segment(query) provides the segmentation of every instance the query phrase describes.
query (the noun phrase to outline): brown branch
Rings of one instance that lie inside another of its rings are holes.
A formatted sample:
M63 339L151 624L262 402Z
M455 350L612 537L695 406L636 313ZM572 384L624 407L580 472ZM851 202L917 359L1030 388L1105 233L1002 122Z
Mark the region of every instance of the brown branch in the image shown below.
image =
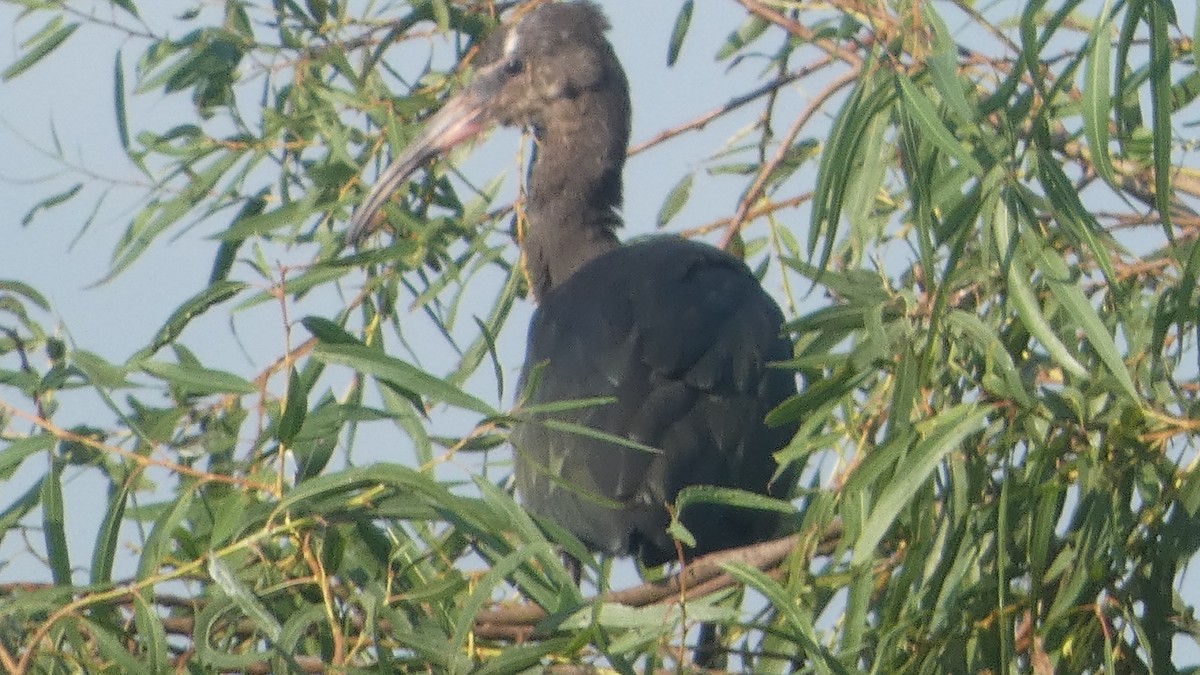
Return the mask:
M579 605L580 609L599 602L639 607L674 603L702 596L737 585L736 581L722 569L724 565L740 564L763 570L776 577L783 574L782 561L799 548L805 549L807 555L827 555L833 551L841 537L841 526L835 522L819 539L797 534L749 546L714 553L690 562L678 573L666 579L586 599ZM543 608L532 603L491 609L475 617L473 632L476 638L517 643L529 639L534 633L535 626L548 615ZM168 635L191 637L195 630L194 614L204 607L206 601L164 594L153 597L152 604L163 608L172 607L192 612L192 616L160 616L160 624ZM54 588L53 584L27 583L0 584L0 598L18 592L30 592ZM248 638L257 634L257 627L249 618L225 626L233 635ZM314 657L295 656L295 663L305 672L323 672L329 665ZM125 607L136 601L136 588L119 588L108 589L112 599ZM271 673L269 660L247 666L243 673ZM29 664L5 663L6 654L0 654L0 664L4 664L8 672L22 673ZM177 665L186 664L193 654L189 651L176 657ZM385 634L392 629L386 620L379 620L378 631ZM351 624L360 629L366 625L360 617L351 617ZM50 626L68 616L60 611L53 621L47 621L43 626ZM69 604L63 611L74 612ZM25 657L32 657L32 647Z
M13 673L17 672L17 663L15 659L5 648L3 644L0 644L0 663L4 668L5 672Z
M697 559L686 565L683 570L661 581L647 583L633 588L607 593L585 601L584 605L595 603L615 603L635 607L642 607L661 603L665 600L678 599L681 592L722 576L732 585L733 579L723 572L721 564L741 563L761 569L774 566L796 547L800 535L793 535L780 539L715 553ZM523 625L530 626L548 615L539 605L523 604L486 611L476 618L476 631L495 625ZM484 633L481 637L490 637Z
M74 442L94 449L100 452L117 455L140 466L144 469L151 466L161 468L207 482L225 483L244 489L263 491L272 494L278 494L273 486L249 479L203 471L171 461L141 455L116 446L106 444L84 435L77 434L59 427L45 418L27 413L1 400L0 410L12 416L27 420L62 441Z
M769 215L781 210L795 208L812 199L813 193L809 191L783 200L764 204L752 209L746 216L747 221L752 221L764 216ZM725 218L721 218L699 226L683 230L679 233L681 237L689 238L700 236L728 227L734 220L733 216Z
M789 18L756 0L737 0L749 13L778 26L792 35L821 49L831 56L835 57L853 66L857 69L861 68L863 59L856 51L844 48L832 40L827 38L817 39L815 31Z
M1133 213L1117 213L1105 211L1097 211L1092 214L1098 219L1104 219L1112 221L1111 229L1129 229L1133 228L1160 225L1162 221L1161 216L1155 210L1145 214ZM1181 213L1172 215L1172 224L1190 230L1200 229L1200 215L1189 215Z
M833 63L833 58L826 57L777 78L751 91L731 99L722 105L699 115L691 120L663 130L651 137L630 147L627 152L627 156L633 156L668 140L687 132L702 129L714 120L742 107L766 95L774 93L787 84L803 78Z
M797 118L781 141L774 157L760 168L755 180L742 199L732 219L720 244L720 248L727 248L735 235L746 221L747 215L755 202L760 198L770 177L786 157L800 131L809 121L835 93L855 80L861 75L861 69L857 67L846 72L831 82L815 96Z
M337 672L329 667L321 657L292 655L290 658L302 673L314 673ZM217 672L242 673L253 675L270 675L276 672L271 661L260 661L248 664L235 669L222 669ZM178 656L175 660L175 666L181 672L185 671L192 654L186 653Z
M778 539L714 553L691 561L679 572L666 579L619 591L611 592L585 601L585 605L599 602L621 604L633 607L642 607L679 601L681 597L691 599L736 585L736 581L724 571L723 566L730 564L741 564L761 570L770 570L777 566L806 539L799 533ZM504 633L498 628L524 626L532 630L532 626L547 616L546 611L537 605L524 604L489 610L476 617L476 632L479 637L492 638L491 632ZM842 535L840 525L835 524L826 531L812 550L815 555L826 555L832 551Z

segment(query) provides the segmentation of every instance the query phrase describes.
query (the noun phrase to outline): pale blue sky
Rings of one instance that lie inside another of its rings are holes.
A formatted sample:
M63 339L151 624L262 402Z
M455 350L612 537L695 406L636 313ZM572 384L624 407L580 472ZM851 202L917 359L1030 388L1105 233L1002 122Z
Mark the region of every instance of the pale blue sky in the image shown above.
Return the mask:
M84 27L60 50L17 80L0 84L0 177L0 278L21 280L47 295L57 314L40 318L48 329L60 322L77 345L120 363L144 344L180 302L204 287L217 243L207 238L226 223L203 223L174 238L162 240L130 270L105 285L91 286L108 272L109 255L135 209L142 178L124 156L117 139L113 101L113 73L115 50L123 48L128 84L133 85L132 67L144 45L102 28ZM692 30L677 68L665 68L665 49L680 1L613 0L603 3L613 24L611 38L629 73L635 109L633 143L641 142L659 130L684 122L759 84L761 62L749 60L731 71L710 59L724 36L742 20L744 12L734 1L697 1ZM630 161L626 173L626 236L649 233L663 198L685 171L699 167L708 155L755 118L762 108L752 106L711 124L703 134L688 134ZM239 344L220 310L201 320L186 333L184 342L212 366L244 373L255 373L280 351L279 313L273 306L236 316ZM75 481L68 495L69 530L76 565L84 564L102 514L103 494L85 479ZM694 227L731 212L741 186L739 179L700 179L689 205L671 225L671 229ZM68 244L88 218L99 191L38 217L30 227L20 227L20 218L34 203L81 180L115 185L89 228L69 250ZM191 116L191 103L185 94L166 101L155 96L129 97L130 132L145 128L163 129ZM507 169L509 190L517 177L511 169L518 142L516 132L499 133L474 155L465 170L478 185ZM0 580L45 578L45 572L10 538L0 546ZM500 344L511 386L519 367L529 306L524 303L512 318ZM60 423L112 423L111 415L94 401L67 397ZM394 427L371 429L355 450L358 461L370 456L399 461L387 448L398 441ZM138 4L148 24L160 28L193 3L144 1ZM0 68L19 54L17 43L42 25L37 18L19 23L0 42ZM814 85L796 84L784 92L780 109L784 119L800 110ZM42 468L32 467L0 486L0 506L8 503ZM512 401L495 401L494 386L486 372L471 382L476 393L499 406ZM804 208L781 215L803 239L808 211ZM42 151L53 147L52 128L56 133L70 167ZM422 366L440 373L439 348L422 357ZM0 25L13 26L17 15L10 5L0 6ZM472 420L451 415L436 420L439 425L469 424ZM339 309L331 297L327 317ZM300 251L289 262L304 261Z
M40 318L48 331L58 326L78 346L120 363L145 344L175 307L205 286L217 243L207 238L227 225L228 214L158 241L133 267L107 284L94 285L106 275L114 246L135 211L145 180L123 154L117 136L113 97L115 54L122 49L128 90L135 82L132 69L145 45L105 29L85 26L54 54L14 81L0 84L0 145L7 160L0 169L0 227L6 242L0 249L0 277L21 280L47 295L56 315ZM731 72L711 59L723 37L745 17L740 7L730 2L699 3L679 66L667 69L664 54L679 3L625 1L604 3L613 25L610 36L629 73L635 105L633 139L635 143L666 127L680 124L758 85L760 63L750 59ZM626 236L650 233L663 198L686 171L694 168L758 114L759 108L751 107L713 123L701 134L690 134L630 160L626 174ZM182 340L210 367L256 374L282 352L278 307L267 304L231 319L220 309L194 321ZM78 558L90 549L103 509L103 492L84 475L71 479L68 531ZM517 132L503 131L476 150L463 170L477 185L504 173L508 192L517 184L513 161L521 142ZM689 206L671 224L672 229L696 226L733 210L741 180L700 178ZM127 92L130 135L142 129L162 130L191 119L192 107L187 94L163 100L158 94L139 97ZM390 425L367 425L354 447L356 464L368 460L405 461L405 439ZM524 332L532 306L520 303L498 342L510 390L523 356ZM64 394L57 424L113 424L113 416L87 394ZM37 202L82 180L90 185L86 196L39 215L29 227L21 227L20 218ZM415 349L422 366L436 373L451 369L453 355L442 341L432 338ZM187 3L142 3L143 18L160 32ZM490 368L485 366L470 384L475 393L501 408L511 404L511 390L499 401ZM12 63L20 52L15 44L43 25L41 19L18 22L15 37L0 43L0 64ZM462 434L476 419L451 410L435 416L434 424L444 432ZM0 566L0 579L29 578L29 573L45 575L40 566L20 555L9 567ZM7 495L42 473L33 463L0 490ZM342 304L330 295L326 306L307 304L292 320L304 314L334 315ZM271 251L282 263L301 264L312 251ZM21 545L12 538L0 545L0 561L9 559ZM92 223L80 234L103 189L112 185ZM403 71L405 54L393 47L385 58ZM13 25L15 11L0 5L0 25ZM52 156L55 133L67 162ZM784 94L801 105L803 90L797 87ZM454 58L445 45L434 48L439 59ZM465 319L462 335L471 336L477 329ZM801 227L804 212L790 213Z

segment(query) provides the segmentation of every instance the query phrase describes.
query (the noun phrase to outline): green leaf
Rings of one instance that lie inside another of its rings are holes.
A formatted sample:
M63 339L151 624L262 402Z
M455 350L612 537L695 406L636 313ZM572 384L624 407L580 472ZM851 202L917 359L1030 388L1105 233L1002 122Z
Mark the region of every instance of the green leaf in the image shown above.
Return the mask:
M43 482L41 496L43 531L47 557L54 582L59 585L67 586L71 584L71 566L66 534L65 516L62 485L62 474L63 462L56 459L51 462L50 473Z
M289 371L289 377L287 393L276 436L280 442L286 446L291 444L303 424L307 411L307 399L308 391L296 370L293 366Z
M327 284L332 281L342 278L350 272L351 268L340 266L322 266L318 265L311 268L299 275L288 277L286 282L281 286L273 286L269 289L265 289L246 298L233 307L236 312L270 302L277 302L280 294L287 296L301 296L307 291Z
M1009 265L1007 273L1007 299L1019 318L1030 334L1040 342L1055 363L1074 376L1082 378L1090 378L1090 373L1074 356L1071 351L1060 339L1041 311L1041 307L1029 283L1029 270L1018 261L1014 260Z
M1157 0L1151 0L1146 4L1150 33L1150 85L1151 93L1154 176L1154 204L1167 236L1173 238L1171 197L1172 154L1171 101L1172 89L1170 71L1172 50L1168 17L1173 16L1173 11Z
M310 316L302 318L300 323L316 338L322 343L334 344L362 345L361 341L338 324L321 317Z
M0 536L4 535L18 525L22 519L36 508L40 503L42 496L42 487L46 479L45 475L34 481L29 488L0 512Z
M954 37L933 6L928 6L923 9L926 19L934 29L934 52L929 56L928 64L931 80L947 109L956 119L958 124L974 124L979 117L978 112L968 100L964 90L964 81L959 77L958 66L958 46L955 42Z
M159 351L162 347L175 342L192 320L202 315L212 308L234 297L249 285L243 282L226 280L213 283L185 301L175 309L152 339L150 343L130 359L131 363L150 356Z
M736 31L729 34L724 43L718 51L715 57L717 61L725 60L752 44L765 33L771 24L766 20L754 15L748 15Z
M53 448L56 440L52 434L46 433L40 433L32 436L6 443L0 450L0 479L9 479L28 457Z
M73 23L60 27L62 20L61 16L56 16L39 31L26 45L33 43L33 47L6 69L0 73L0 78L6 81L14 78L34 65L57 48L78 29L80 23Z
M1021 242L1032 259L1038 260L1046 283L1064 309L1076 323L1101 360L1121 385L1121 390L1131 401L1140 405L1141 397L1113 339L1092 304L1074 279L1060 255L1029 232L1022 232Z
M319 512L329 504L337 504L339 512L355 506L349 501L363 490L369 490L376 495L376 487L383 486L408 499L436 504L447 509L443 515L453 516L455 508L459 506L457 499L442 485L431 478L410 468L393 464L378 463L370 466L347 469L331 474L316 476L287 491L272 513L291 513L300 515L311 512Z
M90 577L92 584L103 585L111 582L113 566L120 544L121 527L124 522L125 508L130 495L130 481L123 481L110 487L109 499L104 518L97 534L95 547L93 551Z
M897 73L896 78L906 113L924 133L925 137L944 153L956 159L969 172L977 177L982 177L984 173L983 167L977 161L943 123L937 114L932 103L920 92L909 78L902 73Z
M312 18L319 23L325 22L329 9L327 0L306 0L306 5ZM439 29L444 31L447 28L439 22Z
M922 437L898 465L893 477L883 488L872 506L870 514L853 546L851 564L856 566L867 563L874 559L876 548L907 504L928 479L945 455L956 450L969 435L979 431L989 409L973 404L960 404L938 412L938 416L917 425Z
M528 423L543 425L547 428L618 445L631 449L652 454L661 454L662 450L633 440L623 436L602 431L585 425L568 422L551 418L543 418L539 417ZM528 412L524 408L522 412Z
M946 318L948 325L963 334L985 358L987 368L982 383L985 388L1002 398L1013 400L1022 406L1031 407L1036 403L1027 390L1012 358L995 332L974 313L953 309L948 311ZM992 378L996 382L988 382Z
M47 210L71 200L73 198L80 193L83 188L83 183L77 183L66 190L47 197L34 204L21 218L21 224L24 226L30 224L37 215L39 211Z
M489 416L499 414L491 406L447 382L398 359L393 358L374 348L360 345L319 343L313 353L313 357L328 363L337 363L348 366L357 371L403 390L457 407Z
M104 284L131 267L160 235L190 212L200 202L207 197L216 184L242 157L240 153L226 152L220 154L208 165L195 173L189 172L190 182L178 196L162 201L155 202L138 213L123 234L113 252L109 272L96 284ZM193 163L199 164L202 156L213 148L209 147L198 151Z
M131 386L126 378L127 371L123 367L112 364L95 354L87 351L77 349L70 353L71 364L82 373L87 382L100 389L116 389Z
M1091 150L1091 158L1097 172L1110 185L1117 185L1109 149L1109 123L1111 67L1112 48L1111 41L1111 0L1106 0L1100 14L1101 20L1094 26L1089 39L1082 91L1082 104L1084 132Z
M245 649L235 648L222 638L226 622L241 619L241 607L234 598L213 592L206 600L200 611L196 614L192 642L195 646L195 660L213 670L224 672L247 672L251 665L262 663L267 655L256 649ZM278 644L278 638L283 636L280 628L272 645ZM259 624L250 621L250 625L259 629Z
M1054 210L1056 218L1073 237L1090 251L1095 262L1111 285L1112 291L1119 301L1123 293L1122 287L1117 284L1118 279L1109 253L1101 243L1101 238L1107 239L1107 234L1088 208L1082 202L1076 187L1065 174L1057 159L1048 152L1041 152L1038 164L1039 176L1046 194Z
M520 571L513 575L514 581L529 598L540 605L549 609L560 603L577 604L581 599L578 589L563 563L563 558L558 551L550 546L546 536L527 511L506 492L479 476L473 476L473 482L479 490L487 511L503 517L503 529L519 536L520 541L532 546L530 550L535 559L531 561L539 573L535 575L525 574ZM570 537L573 541L560 544L562 552L571 555L584 564L588 564L591 555L577 539ZM562 589L569 589L572 593L563 593ZM547 575L551 583L547 584Z
M40 309L47 312L51 311L51 306L45 297L33 287L19 281L14 280L0 279L0 292L6 292L20 296L33 303Z
M141 18L135 5L132 0L113 0L114 4L124 10L135 18Z
M764 572L742 564L723 564L722 568L740 582L762 593L774 609L779 612L790 628L789 637L797 642L806 656L806 662L816 673L844 673L848 672L823 644L816 631L815 617L811 609L795 598L793 594Z
M694 177L690 172L682 178L671 190L661 206L656 219L656 227L661 228L668 224L678 213L688 201Z
M133 625L138 636L139 652L143 662L137 672L141 673L170 674L170 660L172 653L167 645L167 633L162 624L162 617L158 615L155 605L151 603L151 591L147 589L133 596Z
M113 672L120 672L133 673L146 671L146 664L140 661L131 654L128 645L128 632L121 630L114 630L113 623L93 621L86 616L77 616L72 619L78 621L95 644L97 655L106 661L106 665L113 667Z
M447 4L446 0L431 0L431 8L435 23L440 31L445 32L450 30L450 10Z
M254 394L259 389L252 383L233 373L191 365L185 365L153 360L144 360L137 364L140 369L165 381L172 386L178 387L190 393L200 395L233 393L234 394Z
M487 572L476 578L471 594L465 599L462 611L458 612L453 634L451 638L452 644L466 648L469 634L474 625L474 619L491 599L493 594L514 571L534 556L536 546L520 546L499 560L492 562ZM545 552L549 552L549 547L545 546Z
M824 271L834 249L840 219L853 171L855 158L862 157L861 147L872 135L867 131L874 122L875 117L893 101L890 93L872 78L865 77L858 80L855 87L835 117L818 168L807 248L810 255L816 251L819 243L824 242L814 278Z
M118 50L114 65L114 104L118 138L127 155L130 155L130 143L126 110L124 74L122 58L122 53Z
M208 557L208 571L215 584L230 598L253 624L258 631L273 643L279 642L282 634L282 627L265 605L260 602L253 591L241 582L215 552L210 551Z
M675 502L676 513L680 513L690 504L721 504L746 509L764 510L787 514L795 513L795 507L788 501L744 490L704 485L692 485L681 490Z
M315 205L319 195L313 192L298 200L287 203L277 209L256 215L250 215L240 218L229 228L217 234L212 238L227 241L235 241L266 234L283 227L300 223L305 218L313 214L315 210Z
M1193 63L1196 67L1200 67L1200 12L1193 11L1193 30L1191 43Z
M863 129L851 175L846 177L845 200L847 207L846 217L853 229L854 235L863 247L873 239L875 230L883 219L877 212L880 201L887 199L885 180L889 166L889 158L895 154L895 147L885 139L890 129L889 120L884 115L875 115L868 126Z
M667 65L672 68L676 63L691 22L694 6L694 0L686 0L682 4L675 20L670 38L668 42Z
M137 568L137 578L142 581L157 575L171 548L176 528L187 515L197 491L196 487L183 487L175 496L175 501L164 505L143 545Z

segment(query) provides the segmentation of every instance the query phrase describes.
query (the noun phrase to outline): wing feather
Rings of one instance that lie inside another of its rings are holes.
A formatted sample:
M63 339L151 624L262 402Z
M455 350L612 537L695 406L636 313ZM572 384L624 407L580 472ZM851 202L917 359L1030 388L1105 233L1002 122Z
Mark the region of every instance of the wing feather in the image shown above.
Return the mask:
M531 323L522 387L535 364L545 363L530 403L612 397L613 403L554 414L556 418L657 448L653 453L528 422L514 430L518 487L528 508L563 525L595 549L613 554L638 553L648 565L674 557L674 545L664 530L669 518L667 507L684 487L698 484L740 488L765 493L776 466L772 456L792 435L795 429L769 429L762 423L766 413L796 391L794 375L767 367L767 362L789 358L791 346L782 334L783 316L742 262L712 247L676 238L657 238L624 246L591 262L546 297ZM698 506L682 518L697 539L696 554L758 539L775 520L762 512L735 512L729 508Z

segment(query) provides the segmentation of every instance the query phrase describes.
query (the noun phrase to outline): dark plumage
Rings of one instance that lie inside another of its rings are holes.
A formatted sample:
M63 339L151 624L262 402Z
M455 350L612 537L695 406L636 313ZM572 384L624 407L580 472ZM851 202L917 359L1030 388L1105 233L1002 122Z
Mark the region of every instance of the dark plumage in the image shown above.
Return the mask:
M765 369L766 362L788 359L791 347L781 336L781 312L739 260L709 245L664 236L629 244L596 258L546 295L531 324L523 381L541 363L532 403L614 396L616 402L556 413L554 418L597 429L658 449L660 455L529 422L515 430L518 489L530 511L555 519L594 549L610 554L636 554L649 566L676 559L676 549L666 530L668 505L687 485L716 485L766 493L776 465L771 453L787 443L794 428L771 429L762 423L767 412L796 391L794 380L786 371ZM695 555L767 539L777 520L769 512L696 504L683 513L683 523L696 538ZM620 509L606 508L594 496L623 505Z
M613 230L620 226L621 176L629 132L629 97L624 73L603 34L608 24L594 4L578 2L541 5L486 41L475 81L429 121L426 132L383 175L354 218L351 240L359 240L386 198L420 163L494 123L532 128L538 141L525 208L528 223L521 246L533 294L540 304L531 324L522 385L531 384L530 404L610 396L613 402L554 413L552 417L656 448L654 454L528 420L514 430L517 488L529 511L558 522L594 550L614 555L633 554L650 566L676 558L676 547L667 532L668 507L686 485L717 485L784 497L793 477L788 473L773 486L774 454L790 439L795 427L769 428L762 422L766 413L797 391L793 374L767 365L791 357L779 308L740 260L711 246L667 236L620 246ZM681 519L696 539L693 555L763 540L776 527L777 515L767 511L696 504Z

